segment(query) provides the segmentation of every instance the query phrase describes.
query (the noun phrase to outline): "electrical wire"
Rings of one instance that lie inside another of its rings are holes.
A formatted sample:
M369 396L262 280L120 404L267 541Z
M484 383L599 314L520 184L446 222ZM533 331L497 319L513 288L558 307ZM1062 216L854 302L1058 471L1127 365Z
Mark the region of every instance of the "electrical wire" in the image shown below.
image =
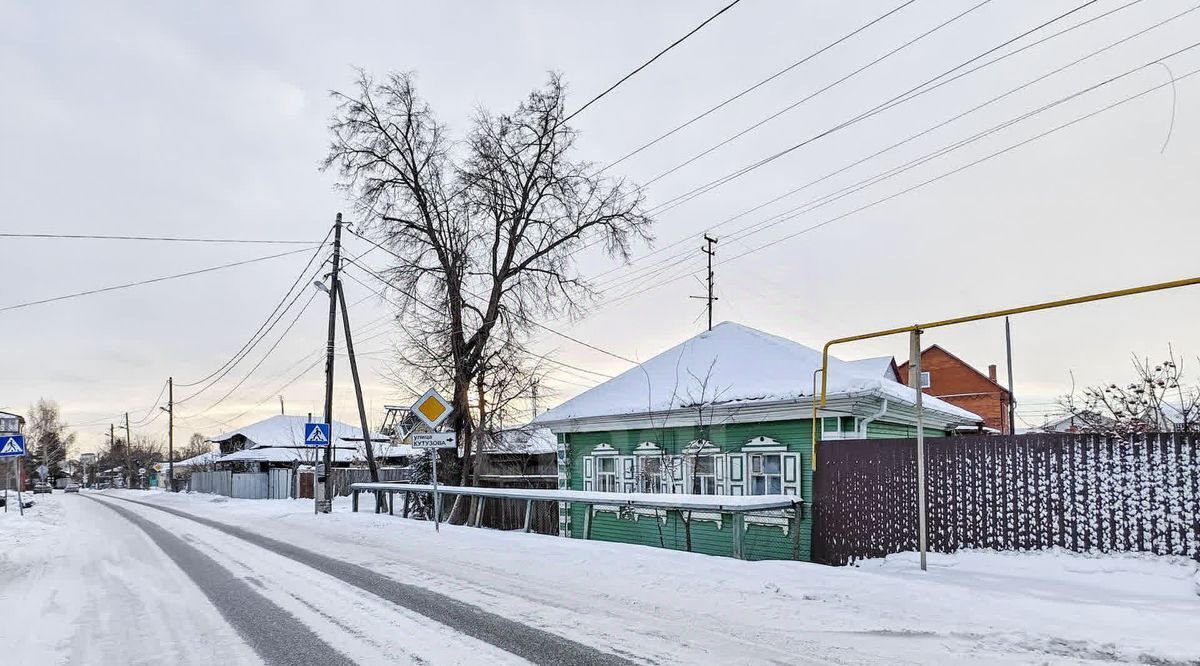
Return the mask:
M186 277L192 276L269 260L304 252L309 250L311 247L215 266L197 270L101 288L83 291L65 295L0 307L0 312L9 311L39 305L119 290Z
M811 187L924 136L1058 73L1196 10L1198 6L1187 10L1099 49L954 116L891 145L764 202L707 227L702 231L682 237L665 246L658 248L639 257L629 264L603 271L591 279L601 278L653 257L690 240L694 240L725 225ZM1100 19L1138 4L1144 0L1133 1L1051 35L1031 44L997 58L999 60ZM605 292L616 281L639 282L649 273L661 272L663 266L661 262L657 265L637 269L601 283ZM674 261L685 256L692 260L696 256L689 251L685 253L677 253L665 261L682 262ZM739 234L768 222L773 218L731 233Z
M243 345L230 359L208 375L200 379L189 382L176 382L177 387L189 387L198 385L211 379L231 365L237 363L253 347L260 335L265 335L264 330L277 314L282 315L279 311L297 287L304 281L314 262L321 253L333 231L331 227L297 277L264 321Z
M595 173L599 175L660 142L755 90L787 73L840 44L914 3L916 0L907 1L806 56L719 103L670 130L617 159Z
M847 81L918 42L947 27L989 3L992 0L983 0L880 56L840 78L813 92L746 128L724 139L686 160L655 176L643 184L643 189L697 161L726 145L742 137Z
M47 239L80 240L104 240L137 241L231 244L283 244L306 245L311 246L314 242L303 240L257 239L207 238L121 235L74 234L26 233L0 232L0 238Z
M892 108L935 90L959 77L954 77L938 83L940 79L1027 36L1098 2L1097 0L1088 1L1054 18L1044 22L1002 43L990 48L920 84L858 115L809 137L791 146L677 196L647 211L650 215L660 213L692 200L796 151L803 147Z
M1199 68L1165 83L1159 84L1041 133L1032 137L902 190L819 223L751 249L722 261L717 265L723 265L817 229L823 227L904 195L1021 147L1039 139L1072 126L1155 91L1173 84L1200 73ZM659 281L644 288L621 297L609 305L616 304L687 277L687 273L665 281ZM1196 43L1183 50L1195 49L1200 43Z

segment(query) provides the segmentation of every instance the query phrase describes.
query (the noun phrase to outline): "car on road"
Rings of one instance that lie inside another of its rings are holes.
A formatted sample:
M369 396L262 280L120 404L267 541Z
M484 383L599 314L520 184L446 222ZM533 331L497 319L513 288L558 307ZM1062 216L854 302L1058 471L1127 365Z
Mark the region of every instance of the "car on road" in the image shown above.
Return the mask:
M42 483L37 483L34 487L32 492L35 494L52 494L52 487L50 484Z
M73 483L69 483L71 484L66 485L64 489L64 493L76 493L80 492L80 485Z

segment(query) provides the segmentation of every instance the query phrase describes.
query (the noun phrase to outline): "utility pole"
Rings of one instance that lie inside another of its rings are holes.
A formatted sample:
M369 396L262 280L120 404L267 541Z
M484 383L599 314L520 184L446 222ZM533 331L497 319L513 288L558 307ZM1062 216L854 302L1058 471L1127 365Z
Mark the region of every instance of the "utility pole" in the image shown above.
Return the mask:
M535 420L538 414L539 384L539 380L535 377L532 381L531 389L532 393L531 398L531 406L532 416Z
M114 424L110 423L110 452L115 443L115 429ZM110 483L111 481L111 475L110 478Z
M169 377L168 380L168 481L168 488L170 492L174 492L173 459L173 448L174 418L173 409L174 405L173 396L173 377Z
M1009 398L1008 412L1009 422L1009 434L1015 434L1015 398L1013 376L1013 365L1012 354L1011 331L1009 317L1005 316L1005 323L1006 350L1007 360L1007 367Z
M324 422L330 426L330 436L325 448L324 461L325 475L325 500L329 502L330 510L332 506L332 476L333 438L332 434L333 408L333 391L337 305L337 295L339 291L339 278L342 222L342 214L338 212L335 219L332 261L331 282L329 289L329 305L327 338L325 402L324 407ZM317 495L314 482L314 498Z
M921 330L915 329L910 332L909 384L915 391L916 433L916 453L918 496L918 540L920 567L922 571L927 570L926 552L927 548L926 482L924 437L923 428L923 390L921 378Z
M126 444L125 448L126 454L127 466L126 473L129 480L126 485L127 489L131 485L132 479L132 471L130 468L132 464L131 455L131 432L129 422L129 415L126 411L125 416Z
M353 345L349 316L343 290L339 281L336 288L342 316L343 330L352 378L356 396L360 425L363 435L371 482L379 482L379 474L370 433ZM376 492L377 504L382 500L382 494Z
M700 249L707 257L707 296L692 296L689 298L706 299L707 319L707 330L711 331L713 326L713 304L715 300L719 300L714 294L714 275L712 263L715 252L714 245L718 242L717 239L711 237L706 234L703 237L707 245Z
M282 395L279 396L280 406L280 414L283 415L285 414L284 405L284 399Z

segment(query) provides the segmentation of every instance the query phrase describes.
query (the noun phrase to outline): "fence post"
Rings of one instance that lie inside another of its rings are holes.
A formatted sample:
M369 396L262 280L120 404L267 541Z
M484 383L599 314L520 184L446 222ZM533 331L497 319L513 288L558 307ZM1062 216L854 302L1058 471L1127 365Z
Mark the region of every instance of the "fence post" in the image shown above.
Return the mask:
M793 510L793 514L791 527L792 531L792 548L794 560L799 560L800 546L801 508L799 504L795 504Z
M394 499L395 491L389 491L388 496L388 503L389 515L394 515Z
M531 530L532 512L532 500L526 500L523 531L528 534Z
M484 509L487 497L479 496L477 505L474 526L477 528L481 527Z
M409 496L409 492L405 491L403 494L403 500L402 517L408 519L410 511Z
M744 540L745 516L743 512L734 512L732 516L733 537L733 556L738 559L745 559L744 544Z
M591 503L585 504L584 529L584 540L591 540L592 515L593 507Z
M352 489L352 512L358 512L359 504L359 489Z

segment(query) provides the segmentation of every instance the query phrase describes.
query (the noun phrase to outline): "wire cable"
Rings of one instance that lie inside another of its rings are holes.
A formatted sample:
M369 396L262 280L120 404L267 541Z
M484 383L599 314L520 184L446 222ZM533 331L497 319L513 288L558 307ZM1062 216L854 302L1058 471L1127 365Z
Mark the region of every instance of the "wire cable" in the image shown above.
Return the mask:
M311 250L311 246L305 248L206 268L172 275L164 276L96 289L88 290L65 295L0 307L0 312L8 311L97 294L109 292L201 274L255 263L283 257Z
M902 4L848 33L834 41L730 97L661 135L626 154L597 171L596 176L649 148L755 90L787 73L840 44L914 3L917 0L908 0Z
M0 232L0 238L47 239L145 241L197 243L236 244L278 244L313 245L313 241L299 240L267 239L243 239L148 236L118 235L74 234L26 233Z

